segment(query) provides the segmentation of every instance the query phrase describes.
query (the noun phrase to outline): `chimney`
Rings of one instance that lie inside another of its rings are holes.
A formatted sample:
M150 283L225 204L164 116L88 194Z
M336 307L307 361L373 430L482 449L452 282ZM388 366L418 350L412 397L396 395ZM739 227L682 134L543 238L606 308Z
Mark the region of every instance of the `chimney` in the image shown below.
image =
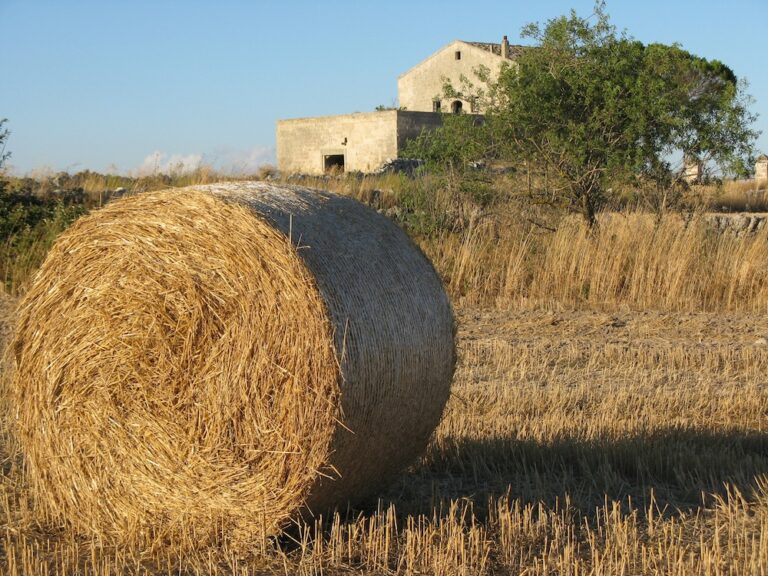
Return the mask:
M509 44L508 39L506 35L504 35L502 40L501 47L501 54L502 58L506 59L509 58Z

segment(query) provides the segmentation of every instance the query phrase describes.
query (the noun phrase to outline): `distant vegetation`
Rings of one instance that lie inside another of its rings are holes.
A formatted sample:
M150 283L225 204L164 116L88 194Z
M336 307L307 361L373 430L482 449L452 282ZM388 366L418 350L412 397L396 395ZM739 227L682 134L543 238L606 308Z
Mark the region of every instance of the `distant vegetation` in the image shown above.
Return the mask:
M425 173L411 177L397 174L370 176L350 174L332 177L302 177L279 181L330 190L357 198L398 222L432 258L456 301L486 306L547 306L592 307L613 308L624 305L661 308L760 310L766 308L768 279L755 263L756 251L765 249L766 229L750 234L716 231L704 216L708 212L768 211L768 193L750 180L681 188L675 211L648 212L645 197L631 188L616 191L597 218L599 226L590 232L558 204L538 201L530 191L541 183L535 178L518 172L499 173L476 168L457 177L449 171ZM56 236L78 217L124 194L233 179L203 168L191 174L172 176L159 175L135 178L84 171L73 175L62 173L44 178L5 178L0 196L0 275L7 293L19 294L41 262ZM258 173L238 179L277 179L274 169L266 167ZM662 280L676 278L674 286Z

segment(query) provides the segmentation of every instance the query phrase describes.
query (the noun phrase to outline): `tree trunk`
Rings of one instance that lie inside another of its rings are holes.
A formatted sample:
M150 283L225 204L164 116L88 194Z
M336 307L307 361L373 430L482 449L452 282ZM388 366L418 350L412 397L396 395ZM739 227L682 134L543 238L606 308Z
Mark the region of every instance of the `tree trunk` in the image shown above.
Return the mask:
M592 229L597 226L595 199L590 191L583 191L581 195L581 212L589 228Z

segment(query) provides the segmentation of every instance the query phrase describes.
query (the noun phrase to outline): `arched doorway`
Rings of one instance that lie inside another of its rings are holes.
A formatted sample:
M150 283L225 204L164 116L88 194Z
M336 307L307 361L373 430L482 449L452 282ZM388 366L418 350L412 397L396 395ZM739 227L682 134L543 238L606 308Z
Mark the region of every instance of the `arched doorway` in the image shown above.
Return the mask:
M457 100L452 102L451 107L451 112L455 114L459 114L462 112L462 108L463 106L461 101Z

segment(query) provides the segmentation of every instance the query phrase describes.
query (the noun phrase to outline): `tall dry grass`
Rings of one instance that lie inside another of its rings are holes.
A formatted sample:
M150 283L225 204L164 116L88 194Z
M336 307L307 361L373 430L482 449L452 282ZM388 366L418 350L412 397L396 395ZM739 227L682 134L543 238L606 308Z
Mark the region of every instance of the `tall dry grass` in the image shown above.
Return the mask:
M580 219L572 217L561 220L555 233L512 221L502 225L493 222L479 223L460 234L445 233L435 238L420 239L421 246L440 270L455 300L463 304L527 309L542 308L585 308L603 310L623 308L665 310L734 310L760 312L768 311L768 232L765 228L754 234L739 234L733 231L717 231L704 216L689 218L670 214L659 222L652 216L640 213L602 215L598 229L589 229Z
M699 203L714 212L768 212L768 181L744 180L726 181L718 186L694 186L691 194L699 198Z
M445 192L440 179L430 174L413 180L397 175L350 178L306 177L300 184L333 191L363 200L398 220L430 257L443 278L455 302L466 305L520 309L557 308L686 310L733 310L759 312L768 311L768 264L763 256L768 248L768 231L765 226L755 233L742 233L737 227L717 229L705 207L715 193L743 194L745 183L731 182L720 188L709 186L693 192L699 196L698 211L655 214L633 209L601 213L597 229L589 229L580 217L530 204L515 176L500 176L494 184L500 192L491 206L478 207L467 198L457 198Z
M766 311L768 269L762 256L768 246L767 229L749 235L716 228L704 212L652 214L632 210L602 213L598 229L590 229L578 218L531 205L517 189L522 185L512 176L499 177L494 184L500 191L492 204L479 206L469 197L448 193L439 177L426 175L413 179L395 174L388 175L301 178L290 183L330 190L364 201L400 222L434 262L456 302L476 306L531 309L557 307L611 309L625 307L664 310L738 310L758 312ZM57 225L37 244L31 243L30 255L8 250L0 258L6 289L15 295L23 290L54 236L64 228ZM160 175L131 180L129 192L211 182L222 175L203 169L196 172L172 177ZM96 207L112 196L103 189L119 183L117 177L86 172L70 177L88 199L86 205ZM726 193L743 194L744 183L731 183L721 189ZM50 194L51 182L40 182L37 194ZM714 193L711 186L702 195Z

